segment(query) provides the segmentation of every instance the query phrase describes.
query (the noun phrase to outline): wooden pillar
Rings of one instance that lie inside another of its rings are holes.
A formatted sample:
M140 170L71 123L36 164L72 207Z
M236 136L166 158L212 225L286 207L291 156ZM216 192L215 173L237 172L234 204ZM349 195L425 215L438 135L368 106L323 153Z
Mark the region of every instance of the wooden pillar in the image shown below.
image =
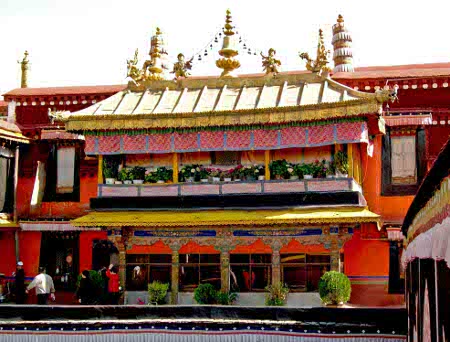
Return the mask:
M103 155L98 155L98 184L103 184Z
M339 272L341 271L340 264L340 251L338 246L337 243L332 243L330 257L331 261L330 270Z
M15 154L15 158L14 163L15 161L14 170L14 193L13 220L16 224L18 220L17 201L18 189L19 167L19 160L20 154L19 156L20 148L18 144L16 147ZM20 257L19 242L19 233L17 229L16 228L14 238L15 236L15 251L16 263L18 262Z
M269 167L270 159L270 150L265 150L265 155L264 153L265 160L264 158L265 164L265 180L270 180L270 171Z
M353 153L353 144L347 144L347 148L348 164L348 177L353 178L354 178L354 174Z
M178 246L175 247L171 246L172 250L172 258L171 279L171 303L172 305L176 305L178 301L179 281L179 251Z
M173 183L178 183L178 153L173 153L172 158L173 156L172 160L173 176Z
M221 291L227 293L230 291L230 257L229 248L226 248L221 250L220 260L221 264Z

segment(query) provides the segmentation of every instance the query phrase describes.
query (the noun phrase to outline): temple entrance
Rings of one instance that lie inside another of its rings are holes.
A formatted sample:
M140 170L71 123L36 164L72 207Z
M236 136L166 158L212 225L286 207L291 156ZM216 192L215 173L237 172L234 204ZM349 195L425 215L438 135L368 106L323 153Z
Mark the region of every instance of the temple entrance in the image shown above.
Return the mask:
M118 254L119 252L116 246L111 241L107 240L93 240L92 265L92 270L99 270L105 267L107 268L111 263L116 264L118 263Z
M46 267L47 272L53 279L55 287L58 290L74 291L76 288L76 282L79 271L79 232L43 232L42 235L40 257L40 266Z

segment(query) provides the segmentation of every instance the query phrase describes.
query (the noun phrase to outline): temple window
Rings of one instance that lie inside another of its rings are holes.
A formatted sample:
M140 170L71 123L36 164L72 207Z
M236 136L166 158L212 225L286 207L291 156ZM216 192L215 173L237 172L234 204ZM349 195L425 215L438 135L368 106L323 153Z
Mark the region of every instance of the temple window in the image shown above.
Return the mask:
M128 254L126 261L126 278L127 290L136 291L146 291L148 284L157 281L164 283L171 283L171 278L172 256L169 254Z
M262 291L270 284L272 263L271 262L271 254L230 254L230 286L233 291L243 292Z
M392 136L391 141L392 184L417 184L416 154L416 141L415 136Z
M318 284L321 276L326 272L330 270L330 255L316 254L318 255L298 253L296 254L281 254L282 280L293 291L314 291L318 289Z
M8 212L8 213L13 211L14 197L14 154L13 150L5 146L0 146L0 212Z
M220 254L201 254L194 253L190 254L179 254L179 285L180 291L184 291L187 292L192 291L200 284L211 283L218 291L221 287L220 256Z
M232 165L237 165L241 163L241 153L238 151L214 151L216 152L211 152L211 164L216 165L221 165L225 166Z
M426 144L425 129L412 127L387 127L386 135L383 136L382 157L382 195L385 196L414 195L427 170L427 163L425 150Z
M43 201L49 202L56 201L69 201L78 202L80 199L80 188L79 172L80 162L79 158L80 152L76 146L52 145L50 148L49 156L45 168L45 176L43 170L41 170L39 184L35 184L39 189L39 191L44 193Z

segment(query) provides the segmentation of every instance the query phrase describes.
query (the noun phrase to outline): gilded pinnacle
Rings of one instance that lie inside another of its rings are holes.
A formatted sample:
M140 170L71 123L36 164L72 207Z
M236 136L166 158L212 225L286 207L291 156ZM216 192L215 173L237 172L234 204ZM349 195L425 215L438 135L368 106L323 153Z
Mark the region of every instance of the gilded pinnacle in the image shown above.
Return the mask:
M228 9L226 12L226 22L224 26L224 30L223 31L226 36L231 36L235 34L233 30L234 26L231 25L232 21L231 13Z
M343 23L344 21L343 17L340 13L338 16L337 22L339 23Z

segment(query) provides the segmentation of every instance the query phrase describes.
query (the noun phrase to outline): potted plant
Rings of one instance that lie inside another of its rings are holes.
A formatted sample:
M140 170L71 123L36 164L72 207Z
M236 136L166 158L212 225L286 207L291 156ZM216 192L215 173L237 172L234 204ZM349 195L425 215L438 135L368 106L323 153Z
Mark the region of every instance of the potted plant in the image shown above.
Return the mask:
M293 164L294 173L297 177L301 179L304 178L303 170L302 165L303 164L295 164L294 166Z
M243 166L240 164L233 169L232 175L235 182L241 181L241 179L243 176Z
M284 159L282 160L276 160L271 162L269 166L271 174L271 178L278 179L283 179L288 174L287 169L288 162Z
M210 172L210 176L212 177L212 181L215 182L220 182L221 169L220 171L220 169L212 168Z
M266 302L265 300L266 305L271 306L282 306L286 304L287 296L289 292L289 288L284 284L280 282L271 285L269 285L264 289L268 292L266 296Z
M131 170L128 168L123 168L119 171L118 176L118 180L122 181L124 185L125 184L131 184L132 182L130 178L131 177L130 174Z
M303 175L304 179L311 179L313 178L313 174L314 170L313 165L312 163L303 163L301 164L301 168Z
M255 165L255 175L257 175L259 181L261 181L265 180L265 166L263 165Z
M342 151L338 151L335 155L334 158L336 166L337 175L340 177L348 177L348 157L346 153Z
M180 172L180 179L190 183L195 181L199 179L201 166L196 164L188 164L183 166Z
M149 303L152 304L157 305L166 304L166 300L167 294L169 288L169 284L167 283L161 283L157 281L155 281L149 284L148 285L148 295Z
M233 169L229 169L231 170L222 171L221 174L221 180L222 178L224 182L230 182L232 181L232 177Z
M115 160L107 157L106 156L103 160L103 174L105 178L105 183L108 184L114 184L115 180L116 180L118 164Z
M325 163L327 162L324 160L320 161L316 159L312 165L313 169L313 177L316 178L325 178L326 176L326 171L327 169Z
M156 172L150 170L146 170L145 172L145 176L144 181L146 183L156 183L158 179Z
M168 169L165 167L158 167L155 173L156 173L157 183L165 183L173 179L173 171L172 169Z
M206 284L200 284L194 291L194 297L195 301L199 304L215 304L216 300L216 294L217 292L213 285L208 283L204 283Z
M287 164L289 165L286 166L287 173L289 174L289 179L292 180L297 180L299 178L296 174L295 172L294 165Z
M131 170L131 173L133 184L143 184L145 176L146 169L144 167L136 166Z
M326 173L326 178L334 178L336 173L336 166L334 161L329 161Z
M208 178L209 176L209 169L202 167L200 167L200 172L199 170L200 177L200 181L204 183L206 183L210 180Z
M326 305L342 305L347 302L350 298L351 292L351 284L348 278L345 274L339 272L333 271L329 271L324 274L321 278L319 282L319 295L322 301Z

